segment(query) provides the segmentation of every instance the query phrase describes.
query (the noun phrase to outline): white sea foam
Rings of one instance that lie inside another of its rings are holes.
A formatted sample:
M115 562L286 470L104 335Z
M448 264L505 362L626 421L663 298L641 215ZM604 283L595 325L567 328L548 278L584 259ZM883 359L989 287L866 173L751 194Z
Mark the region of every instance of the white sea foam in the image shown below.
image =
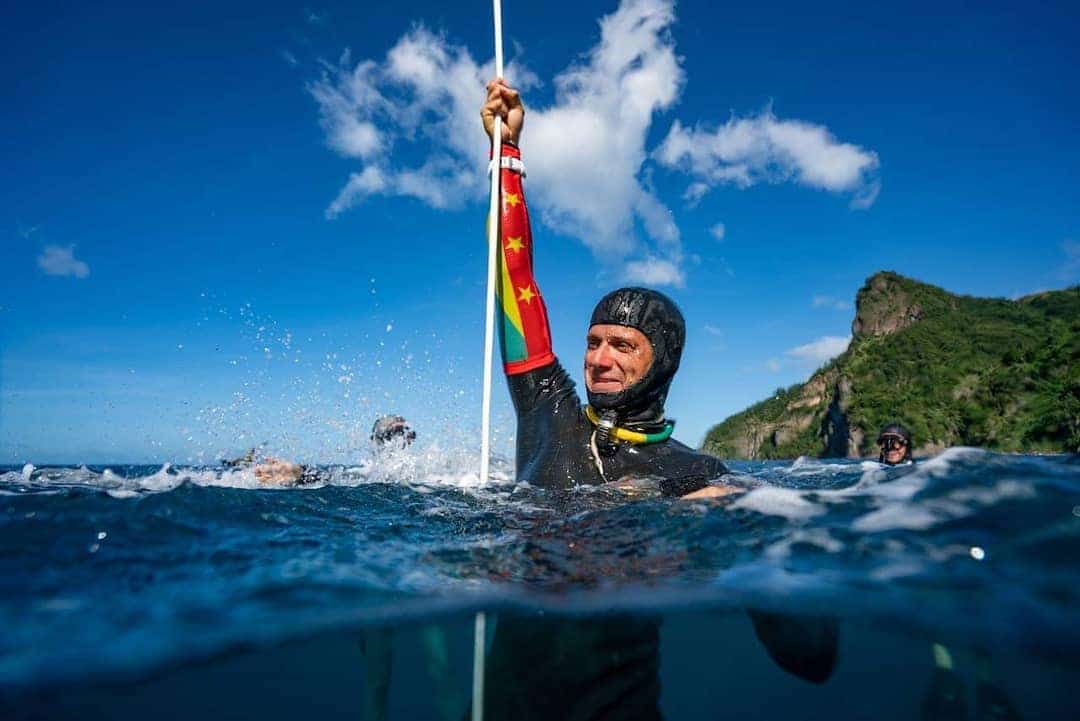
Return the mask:
M834 475L851 472L857 467L850 463L832 463L805 456L799 456L789 467L780 469L782 473L795 477L801 477L827 475Z
M891 504L860 517L853 522L852 528L858 531L870 533L899 529L916 530L921 530L929 528L944 520L941 516L928 508L906 503Z
M790 520L801 520L822 514L826 511L821 505L813 503L804 497L805 492L792 489L781 488L772 486L762 486L748 492L728 507L734 509L745 509L754 511L764 514L784 517Z
M990 452L976 448L959 446L947 449L935 456L919 463L918 467L922 472L934 477L945 477L949 475L952 468L956 463L984 460L992 456Z
M797 529L788 534L783 538L765 549L765 555L769 558L775 560L781 560L790 556L792 547L797 544L815 546L829 553L838 553L845 548L845 544L831 536L826 529L818 528L816 529Z
M118 499L130 499L146 493L170 492L186 484L199 486L255 490L310 490L328 486L354 486L366 483L401 483L422 491L448 486L465 490L512 487L514 480L511 464L504 458L493 456L490 478L481 484L478 472L479 460L475 450L463 448L446 450L434 443L422 448L391 449L372 455L351 466L335 466L319 469L319 482L299 486L277 486L260 482L252 467L232 468L178 468L167 462L150 475L126 477L109 468L97 473L84 466L77 468L37 468L28 463L20 472L10 472L0 475L0 485L29 486L14 491L9 488L0 488L0 494L58 492L71 487L89 487L99 489Z
M973 503L982 506L989 506L1006 499L1029 498L1036 496L1036 490L1028 483L1012 480L998 481L993 487L971 486L953 491L949 494L948 499L962 503Z

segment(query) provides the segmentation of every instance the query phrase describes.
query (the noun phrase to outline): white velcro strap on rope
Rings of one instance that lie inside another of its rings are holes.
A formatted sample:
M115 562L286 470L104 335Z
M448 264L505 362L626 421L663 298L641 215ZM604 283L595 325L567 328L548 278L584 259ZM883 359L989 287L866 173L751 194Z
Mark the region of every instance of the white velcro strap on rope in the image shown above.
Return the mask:
M519 174L523 177L526 177L525 165L519 158L507 156L501 156L501 167L505 169L509 169ZM489 178L494 167L494 159L489 163L488 172Z

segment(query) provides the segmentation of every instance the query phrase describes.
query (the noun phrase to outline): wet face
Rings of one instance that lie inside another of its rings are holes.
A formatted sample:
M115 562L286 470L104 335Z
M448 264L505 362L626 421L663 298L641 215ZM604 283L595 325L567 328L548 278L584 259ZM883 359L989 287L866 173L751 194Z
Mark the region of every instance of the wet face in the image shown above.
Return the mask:
M651 343L643 333L636 329L614 324L598 324L589 327L584 365L586 387L590 392L601 394L617 393L631 386L645 375L652 363L653 351Z
M884 458L885 463L892 464L896 464L902 462L905 457L907 449L907 443L902 437L889 435L881 439L880 445Z

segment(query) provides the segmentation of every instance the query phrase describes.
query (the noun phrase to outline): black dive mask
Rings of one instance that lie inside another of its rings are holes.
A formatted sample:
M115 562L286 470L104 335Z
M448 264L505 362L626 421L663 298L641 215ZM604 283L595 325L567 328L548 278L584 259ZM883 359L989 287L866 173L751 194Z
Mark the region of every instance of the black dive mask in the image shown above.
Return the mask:
M904 439L896 436L887 436L878 441L882 451L888 452L906 448L908 444Z
M678 369L685 340L685 322L679 309L671 299L657 291L634 287L613 291L600 300L592 313L590 325L611 324L634 328L642 332L651 343L653 354L652 363L645 375L629 387L615 393L587 393L589 402L598 412L615 411L619 424L638 423L657 423L664 419L664 405L671 381Z

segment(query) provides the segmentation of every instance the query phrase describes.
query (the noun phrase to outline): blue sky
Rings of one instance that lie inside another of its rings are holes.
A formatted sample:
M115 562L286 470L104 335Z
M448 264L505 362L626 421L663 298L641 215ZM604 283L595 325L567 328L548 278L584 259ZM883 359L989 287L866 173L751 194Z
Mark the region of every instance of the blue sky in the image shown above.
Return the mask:
M0 168L0 462L207 461L255 442L307 461L355 458L377 413L403 411L426 439L454 448L477 442L484 289L484 145L476 114L492 52L486 3L191 3L172 8L116 3L93 9L27 2L8 10L0 36L2 88ZM806 376L847 340L855 291L869 274L887 268L963 293L1006 297L1080 282L1079 98L1068 81L1080 71L1076 4L923 3L761 3L736 8L704 1L505 3L508 79L525 86L529 111L523 140L539 282L551 312L556 351L570 368L578 368L587 315L598 296L628 280L653 281L675 297L687 315L690 343L668 405L682 440L697 445L710 424ZM502 383L496 387L497 443L508 448L514 429Z

